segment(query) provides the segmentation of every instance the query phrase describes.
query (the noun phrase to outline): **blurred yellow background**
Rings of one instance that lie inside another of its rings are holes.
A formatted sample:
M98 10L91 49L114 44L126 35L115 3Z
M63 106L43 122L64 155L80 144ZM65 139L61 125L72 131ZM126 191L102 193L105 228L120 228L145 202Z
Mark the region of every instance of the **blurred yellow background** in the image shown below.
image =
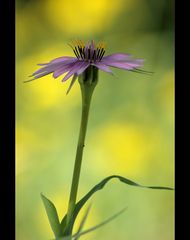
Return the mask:
M67 97L66 92L70 81L61 84L61 78L54 80L50 75L27 84L22 83L38 68L36 64L46 62L56 57L73 54L67 43L73 39L103 41L107 43L106 55L116 52L124 52L146 60L144 69L155 72L152 76L145 75L114 69L115 77L100 72L100 79L93 96L83 161L78 198L82 197L94 185L109 175L116 174L124 176L145 185L155 185L174 186L174 73L173 0L90 0L17 0L16 13L16 107L17 111L16 140L16 215L17 225L16 230L17 240L44 240L53 238L53 234L50 228L40 197L41 191L55 203L60 218L64 216L67 206L79 129L81 109L81 101L79 85L77 81ZM100 222L126 206L128 207L127 211L117 219L100 229L81 238L85 240L113 240L117 239L126 240L174 240L174 192L141 189L129 187L113 179L101 192L99 192L92 198L92 208L86 225L86 229Z

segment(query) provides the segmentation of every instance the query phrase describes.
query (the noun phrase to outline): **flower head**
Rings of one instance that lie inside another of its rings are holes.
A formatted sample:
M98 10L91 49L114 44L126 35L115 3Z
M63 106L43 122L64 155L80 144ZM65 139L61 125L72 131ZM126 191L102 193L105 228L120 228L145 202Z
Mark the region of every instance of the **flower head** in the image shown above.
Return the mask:
M53 73L53 77L56 78L60 76L65 73L67 73L62 80L63 82L67 80L72 76L73 76L71 83L67 92L68 93L79 75L81 75L91 65L105 72L113 74L110 67L113 67L130 71L140 72L142 73L147 72L138 68L143 66L144 59L132 59L131 55L122 53L117 53L105 56L105 44L102 42L96 45L94 41L84 43L81 41L76 41L71 44L69 44L73 50L76 57L71 57L65 56L54 59L48 63L38 64L42 67L31 75L33 78L25 82L34 80L42 77L51 73Z

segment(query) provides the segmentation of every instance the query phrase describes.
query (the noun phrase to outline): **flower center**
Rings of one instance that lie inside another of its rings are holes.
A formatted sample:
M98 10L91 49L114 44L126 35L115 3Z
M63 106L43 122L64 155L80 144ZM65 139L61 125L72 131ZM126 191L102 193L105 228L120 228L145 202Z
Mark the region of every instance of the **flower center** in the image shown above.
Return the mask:
M69 44L73 50L74 53L79 60L83 60L88 61L92 63L93 62L101 61L105 53L105 44L102 42L95 45L94 41L88 42L85 44L81 41L76 41L72 43L72 44L73 45Z

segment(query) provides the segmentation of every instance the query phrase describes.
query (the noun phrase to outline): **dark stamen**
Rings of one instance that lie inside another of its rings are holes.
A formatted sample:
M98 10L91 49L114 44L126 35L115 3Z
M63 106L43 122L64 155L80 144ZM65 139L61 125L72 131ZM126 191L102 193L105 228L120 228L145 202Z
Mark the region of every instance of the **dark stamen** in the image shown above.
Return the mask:
M80 56L76 47L75 46L75 50L77 54L77 58L80 58Z
M82 50L83 58L85 58L85 48L83 46Z
M94 50L92 57L92 61L94 59L95 62L96 60L96 50Z
M78 49L81 57L83 60L82 48L78 46Z
M103 48L100 54L99 59L101 60L105 53L105 50Z
M76 51L75 50L74 48L73 51L77 58L79 59L79 58Z
M100 50L102 49L96 49L98 50L97 54L96 59L99 59Z
M90 61L90 48L88 48L88 58Z

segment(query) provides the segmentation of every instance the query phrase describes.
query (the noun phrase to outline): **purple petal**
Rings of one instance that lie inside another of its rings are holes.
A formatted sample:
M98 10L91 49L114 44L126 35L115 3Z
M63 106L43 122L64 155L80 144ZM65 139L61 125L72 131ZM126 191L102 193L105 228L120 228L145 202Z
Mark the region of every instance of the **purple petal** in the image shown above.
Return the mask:
M55 59L50 62L51 63L55 63L64 62L68 60L72 60L70 61L75 60L77 59L74 57L70 57L64 56L66 57L60 57Z
M66 93L67 94L68 94L72 87L78 76L77 74L74 74L68 89Z
M60 68L55 71L54 70L53 77L56 78L69 71L71 68L72 67L68 66L64 68Z
M62 66L54 71L53 76L55 78L56 78L65 73L66 72L70 71L75 63L70 63L72 64L68 64L64 66Z
M37 79L42 77L51 73L53 71L48 71L41 73L33 77L33 79L27 80L23 82L29 82Z
M128 70L132 70L132 69L141 67L143 65L143 61L145 60L139 59L135 60L133 60L125 62L110 62L112 61L108 62L110 61L106 62L102 62L109 66L118 68Z
M38 74L41 73L51 70L54 71L58 68L64 64L60 63L55 63L53 64L49 64L46 66L39 69L32 74L33 76Z
M50 70L39 74L35 76L34 75L34 79L37 79L47 75L53 72L54 71Z
M132 55L120 53L117 53L115 54L108 55L102 58L103 62L105 60L118 61L122 61L129 60L131 56Z
M84 52L85 52L85 56L88 56L88 51L89 45L88 41L85 45Z
M75 62L78 60L75 58L70 59L68 61L68 59L63 61L63 60L60 62L49 63L49 64L42 68L41 68L33 73L32 76L33 76L46 71L54 71L61 67L65 65L67 65L71 63Z
M91 61L94 53L95 47L94 41L92 39L90 46L90 57Z
M113 74L113 73L110 68L106 65L102 63L95 63L94 65L101 70L106 72L109 73Z
M93 54L94 48L95 50L95 45L93 40L92 39L90 47Z
M81 61L82 62L78 62L73 65L70 70L65 76L62 80L63 81L65 81L69 78L74 74L77 73L78 75L78 70L80 73L80 69L83 68L84 64L85 64L85 65L90 63L85 63Z
M78 75L82 74L86 69L87 68L88 68L90 64L91 63L85 62L84 63L81 67L77 72Z

